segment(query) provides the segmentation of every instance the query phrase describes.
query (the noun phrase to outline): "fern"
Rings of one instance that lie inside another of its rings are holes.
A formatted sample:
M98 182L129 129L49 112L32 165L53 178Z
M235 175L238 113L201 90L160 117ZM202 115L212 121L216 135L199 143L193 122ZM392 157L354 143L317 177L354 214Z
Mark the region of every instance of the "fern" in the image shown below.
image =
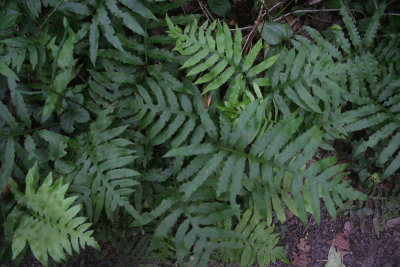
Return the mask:
M311 164L305 170L304 165L312 159L320 143L323 132L317 127L312 127L297 137L296 135L304 118L294 117L279 122L268 131L257 136L256 127L248 122L250 118L264 107L254 100L239 117L239 122L230 129L226 127L221 128L220 140L216 142L195 143L190 145L172 149L164 157L187 157L195 156L190 162L184 172L177 179L181 181L192 178L180 186L180 191L184 192L183 201L190 201L192 195L205 184L208 179L217 179L216 191L218 194L227 193L233 210L240 207L236 202L236 197L243 188L244 183L248 184L248 189L252 191L256 206L269 226L272 221L272 210L274 210L279 220L283 223L286 218L283 211L283 203L297 216L305 223L307 222L307 211L313 214L318 224L320 217L320 205L319 198L322 197L331 216L336 217L336 211L335 206L342 206L342 200L365 198L362 194L349 187L349 183L343 180L345 165L334 165L338 161L333 157ZM245 170L246 165L250 167L247 175ZM244 149L249 145L249 153ZM229 139L223 138L229 135Z
M276 246L279 240L278 235L280 234L273 233L275 227L270 227L266 229L267 224L265 221L261 223L261 217L257 211L250 208L245 211L235 228L235 232L241 233L246 239L238 241L244 243L242 249L236 250L227 250L225 254L227 259L233 262L240 262L240 266L252 266L256 259L258 264L267 266L271 262L275 263L277 258L286 263L289 264L289 262L283 254L283 247ZM232 220L229 219L224 222L226 228L231 228L232 224Z
M132 187L139 184L132 178L141 174L134 170L125 166L135 160L134 151L128 147L133 143L119 136L126 130L127 126L121 126L109 128L115 117L107 115L111 110L106 110L100 114L96 121L91 124L89 134L85 137L87 143L83 144L83 149L77 151L80 153L79 162L83 162L83 166L68 176L74 180L71 186L72 191L79 194L79 201L85 204L88 217L96 223L104 209L107 217L112 220L118 212L119 207L123 207L127 213L136 218L141 217L129 202L129 197L133 191ZM91 188L88 192L86 188Z
M98 53L100 30L105 38L113 47L122 52L125 52L121 42L117 35L115 30L111 23L109 15L105 7L101 4L96 8L96 13L93 17L89 32L90 54L90 58L93 65L95 65ZM118 18L122 19L124 25L134 32L145 36L146 34L143 28L130 12L133 12L146 18L157 20L153 13L144 5L140 1L134 0L135 1L119 0L120 1L112 0L106 0L105 4L108 10ZM124 5L128 10L125 11L117 5L119 4Z
M178 26L174 26L168 15L166 18L169 28L169 35L177 40L175 50L184 55L191 56L183 65L181 68L191 68L186 76L192 76L208 71L205 75L201 75L193 84L207 84L202 91L202 95L211 91L216 90L229 81L230 87L225 97L228 101L228 106L232 106L238 103L241 98L247 94L254 98L253 93L260 97L259 86L270 86L270 80L266 78L257 78L257 75L272 66L279 56L277 55L267 59L256 65L254 64L257 56L261 50L262 46L262 40L258 41L246 57L242 56L242 36L240 30L236 28L234 40L229 28L225 23L221 24L215 22L209 26L207 22L202 25L197 29L197 21L195 20L194 24L186 27L183 31ZM216 30L216 37L211 36L214 30Z
M10 179L9 183L18 205L13 211L16 217L17 223L17 227L14 232L12 248L13 252L13 259L20 254L25 246L26 242L28 242L35 257L44 265L48 266L48 253L55 261L59 262L66 259L64 250L71 255L73 249L76 253L80 251L80 245L83 249L86 245L100 249L99 245L92 236L93 231L88 229L92 223L85 223L86 217L75 217L82 207L76 206L70 207L76 197L63 198L68 188L68 184L63 185L63 179L62 178L53 184L52 179L52 173L49 174L40 187L38 187L39 177L38 165L36 163L28 173L26 179L26 186L25 193L19 192L17 183L14 180Z
M136 220L131 226L140 226L148 224L164 214L168 212L168 216L164 218L155 229L151 245L152 250L159 249L163 238L167 238L171 229L181 216L184 214L185 218L179 225L172 240L176 249L176 256L180 264L187 263L191 266L203 266L208 263L213 252L218 249L227 248L235 249L243 247L237 244L237 240L242 240L243 236L233 231L227 230L214 226L218 221L229 218L238 212L232 209L227 205L222 203L215 203L212 199L216 196L211 191L203 190L193 198L193 203L181 203L177 198L173 197L165 198L156 209L149 213L144 213L142 220Z
M146 84L152 92L151 96L146 89L138 85L138 95L133 101L129 101L126 105L135 114L134 121L140 121L139 129L148 128L147 138L151 139L153 145L158 145L165 142L170 139L173 147L179 146L190 137L191 133L195 133L201 131L207 131L212 137L216 136L216 129L205 109L201 100L199 93L195 87L187 86L193 95L193 101L185 94L174 92L172 86L166 80L162 80L157 83L152 79L148 79ZM154 103L152 96L158 101Z

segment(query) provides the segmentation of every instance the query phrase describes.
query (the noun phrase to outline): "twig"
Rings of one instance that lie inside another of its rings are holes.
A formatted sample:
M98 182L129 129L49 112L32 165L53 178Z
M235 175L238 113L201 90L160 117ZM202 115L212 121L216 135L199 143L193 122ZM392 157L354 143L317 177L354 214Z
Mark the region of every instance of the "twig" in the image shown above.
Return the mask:
M378 8L378 4L377 6L376 0L374 0L374 4L376 8L377 11Z
M240 28L239 29L240 31L244 31L253 29L254 26L248 26ZM230 29L230 31L234 31L237 29Z
M253 28L249 34L243 47L242 52L245 50L247 45L254 34L258 26L262 19L262 17L263 5L260 9L259 14L255 23L253 27Z
M398 13L384 13L384 15L389 16L400 16L400 14Z
M210 22L211 24L214 20L214 19L210 13L209 13L207 9L203 7L203 4L199 1L201 0L198 0L198 3L200 7L204 14ZM210 18L211 16L211 20Z
M347 2L348 1L343 1L346 6L346 7L348 10L350 14L350 15L352 18L354 22L355 24L356 22L356 21L353 15L352 14L351 10L348 5Z
M285 18L290 15L300 13L320 12L336 12L341 10L339 9L321 9L319 10L298 10L291 12L288 13L280 17L273 20L274 21L278 21ZM352 11L361 13L362 14L365 16L365 15L362 11L354 9Z

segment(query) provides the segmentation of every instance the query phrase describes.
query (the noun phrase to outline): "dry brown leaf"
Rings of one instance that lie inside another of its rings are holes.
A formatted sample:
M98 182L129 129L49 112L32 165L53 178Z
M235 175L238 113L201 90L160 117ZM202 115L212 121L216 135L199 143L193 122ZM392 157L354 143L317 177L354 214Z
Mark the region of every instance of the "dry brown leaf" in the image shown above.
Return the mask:
M311 246L307 244L307 240L304 239L306 238L302 238L301 237L300 242L297 246L297 247L301 253L308 253L310 250Z
M332 241L328 241L328 242L331 246L332 243L337 249L337 250L344 251L350 251L350 247L348 237L348 233L346 230L344 233L340 233L336 235L336 236Z
M208 110L211 104L212 98L214 93L212 93L208 98L207 95L204 95L203 98L203 103L207 110Z
M290 263L294 266L299 267L307 267L311 266L311 258L306 256L305 254L293 252L292 254L293 258L292 262Z

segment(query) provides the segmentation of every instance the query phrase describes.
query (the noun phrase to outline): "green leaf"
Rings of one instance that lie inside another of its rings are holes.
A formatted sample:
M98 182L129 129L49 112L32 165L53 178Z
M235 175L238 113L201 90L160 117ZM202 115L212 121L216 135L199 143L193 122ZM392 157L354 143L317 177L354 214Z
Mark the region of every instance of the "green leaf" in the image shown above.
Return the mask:
M40 12L41 12L41 1L31 0L27 0L26 3L28 9L34 16L36 18L38 17Z
M141 35L146 36L145 32L141 26L136 20L136 19L127 12L124 12L119 9L116 4L116 0L106 0L106 5L111 12L117 17L122 19L125 26L127 27L134 32L135 32Z
M15 80L14 80L10 78L8 80L8 84L11 95L11 98L13 103L16 108L16 112L18 117L23 121L28 128L32 127L31 126L30 114L26 106L24 99L22 95L18 89Z
M96 13L93 18L90 26L89 35L89 42L90 46L89 51L90 59L93 65L95 66L98 50L99 28L98 30L99 22L98 13Z
M216 14L221 17L224 17L230 14L231 12L231 6L228 0L207 0L209 6L212 11Z
M262 28L261 35L264 40L269 44L272 45L276 45L282 43L282 41L288 40L289 39L293 36L293 32L291 28L288 24L283 24L275 22L270 21L266 21L263 26Z
M0 116L5 122L7 124L11 127L12 130L17 131L18 131L19 127L18 123L17 122L8 109L0 100Z
M60 68L71 68L75 66L73 57L74 43L74 33L70 27L68 26L68 22L64 16L64 21L65 31L67 31L68 35L68 37L63 44L58 57L57 64Z
M7 66L4 63L0 62L0 74L12 79L19 81L19 79L17 75Z
M2 163L0 177L0 191L3 192L7 185L9 178L11 175L14 166L15 152L15 147L14 140L12 139L8 139L5 145L5 150L2 152L4 157L4 161Z
M110 19L108 16L106 11L102 4L100 5L97 10L98 18L100 26L105 37L115 48L121 51L125 51L124 50L120 41L116 35Z
M151 9L149 9L137 0L118 0L132 11L146 18L152 19L156 21L158 21L158 20L150 10Z

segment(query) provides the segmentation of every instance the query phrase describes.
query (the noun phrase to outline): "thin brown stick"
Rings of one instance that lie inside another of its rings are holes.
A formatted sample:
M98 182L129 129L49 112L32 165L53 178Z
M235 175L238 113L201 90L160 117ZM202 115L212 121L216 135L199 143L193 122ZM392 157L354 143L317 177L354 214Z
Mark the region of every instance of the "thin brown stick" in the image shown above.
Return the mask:
M253 37L255 33L258 26L262 20L263 15L262 17L263 5L260 9L259 14L255 23L252 29L247 38L244 46L243 47L242 52L245 51L246 48L249 42Z
M349 7L347 3L347 1L343 1L350 14L350 15L352 18L355 24L357 22L354 17L352 13L350 8Z

